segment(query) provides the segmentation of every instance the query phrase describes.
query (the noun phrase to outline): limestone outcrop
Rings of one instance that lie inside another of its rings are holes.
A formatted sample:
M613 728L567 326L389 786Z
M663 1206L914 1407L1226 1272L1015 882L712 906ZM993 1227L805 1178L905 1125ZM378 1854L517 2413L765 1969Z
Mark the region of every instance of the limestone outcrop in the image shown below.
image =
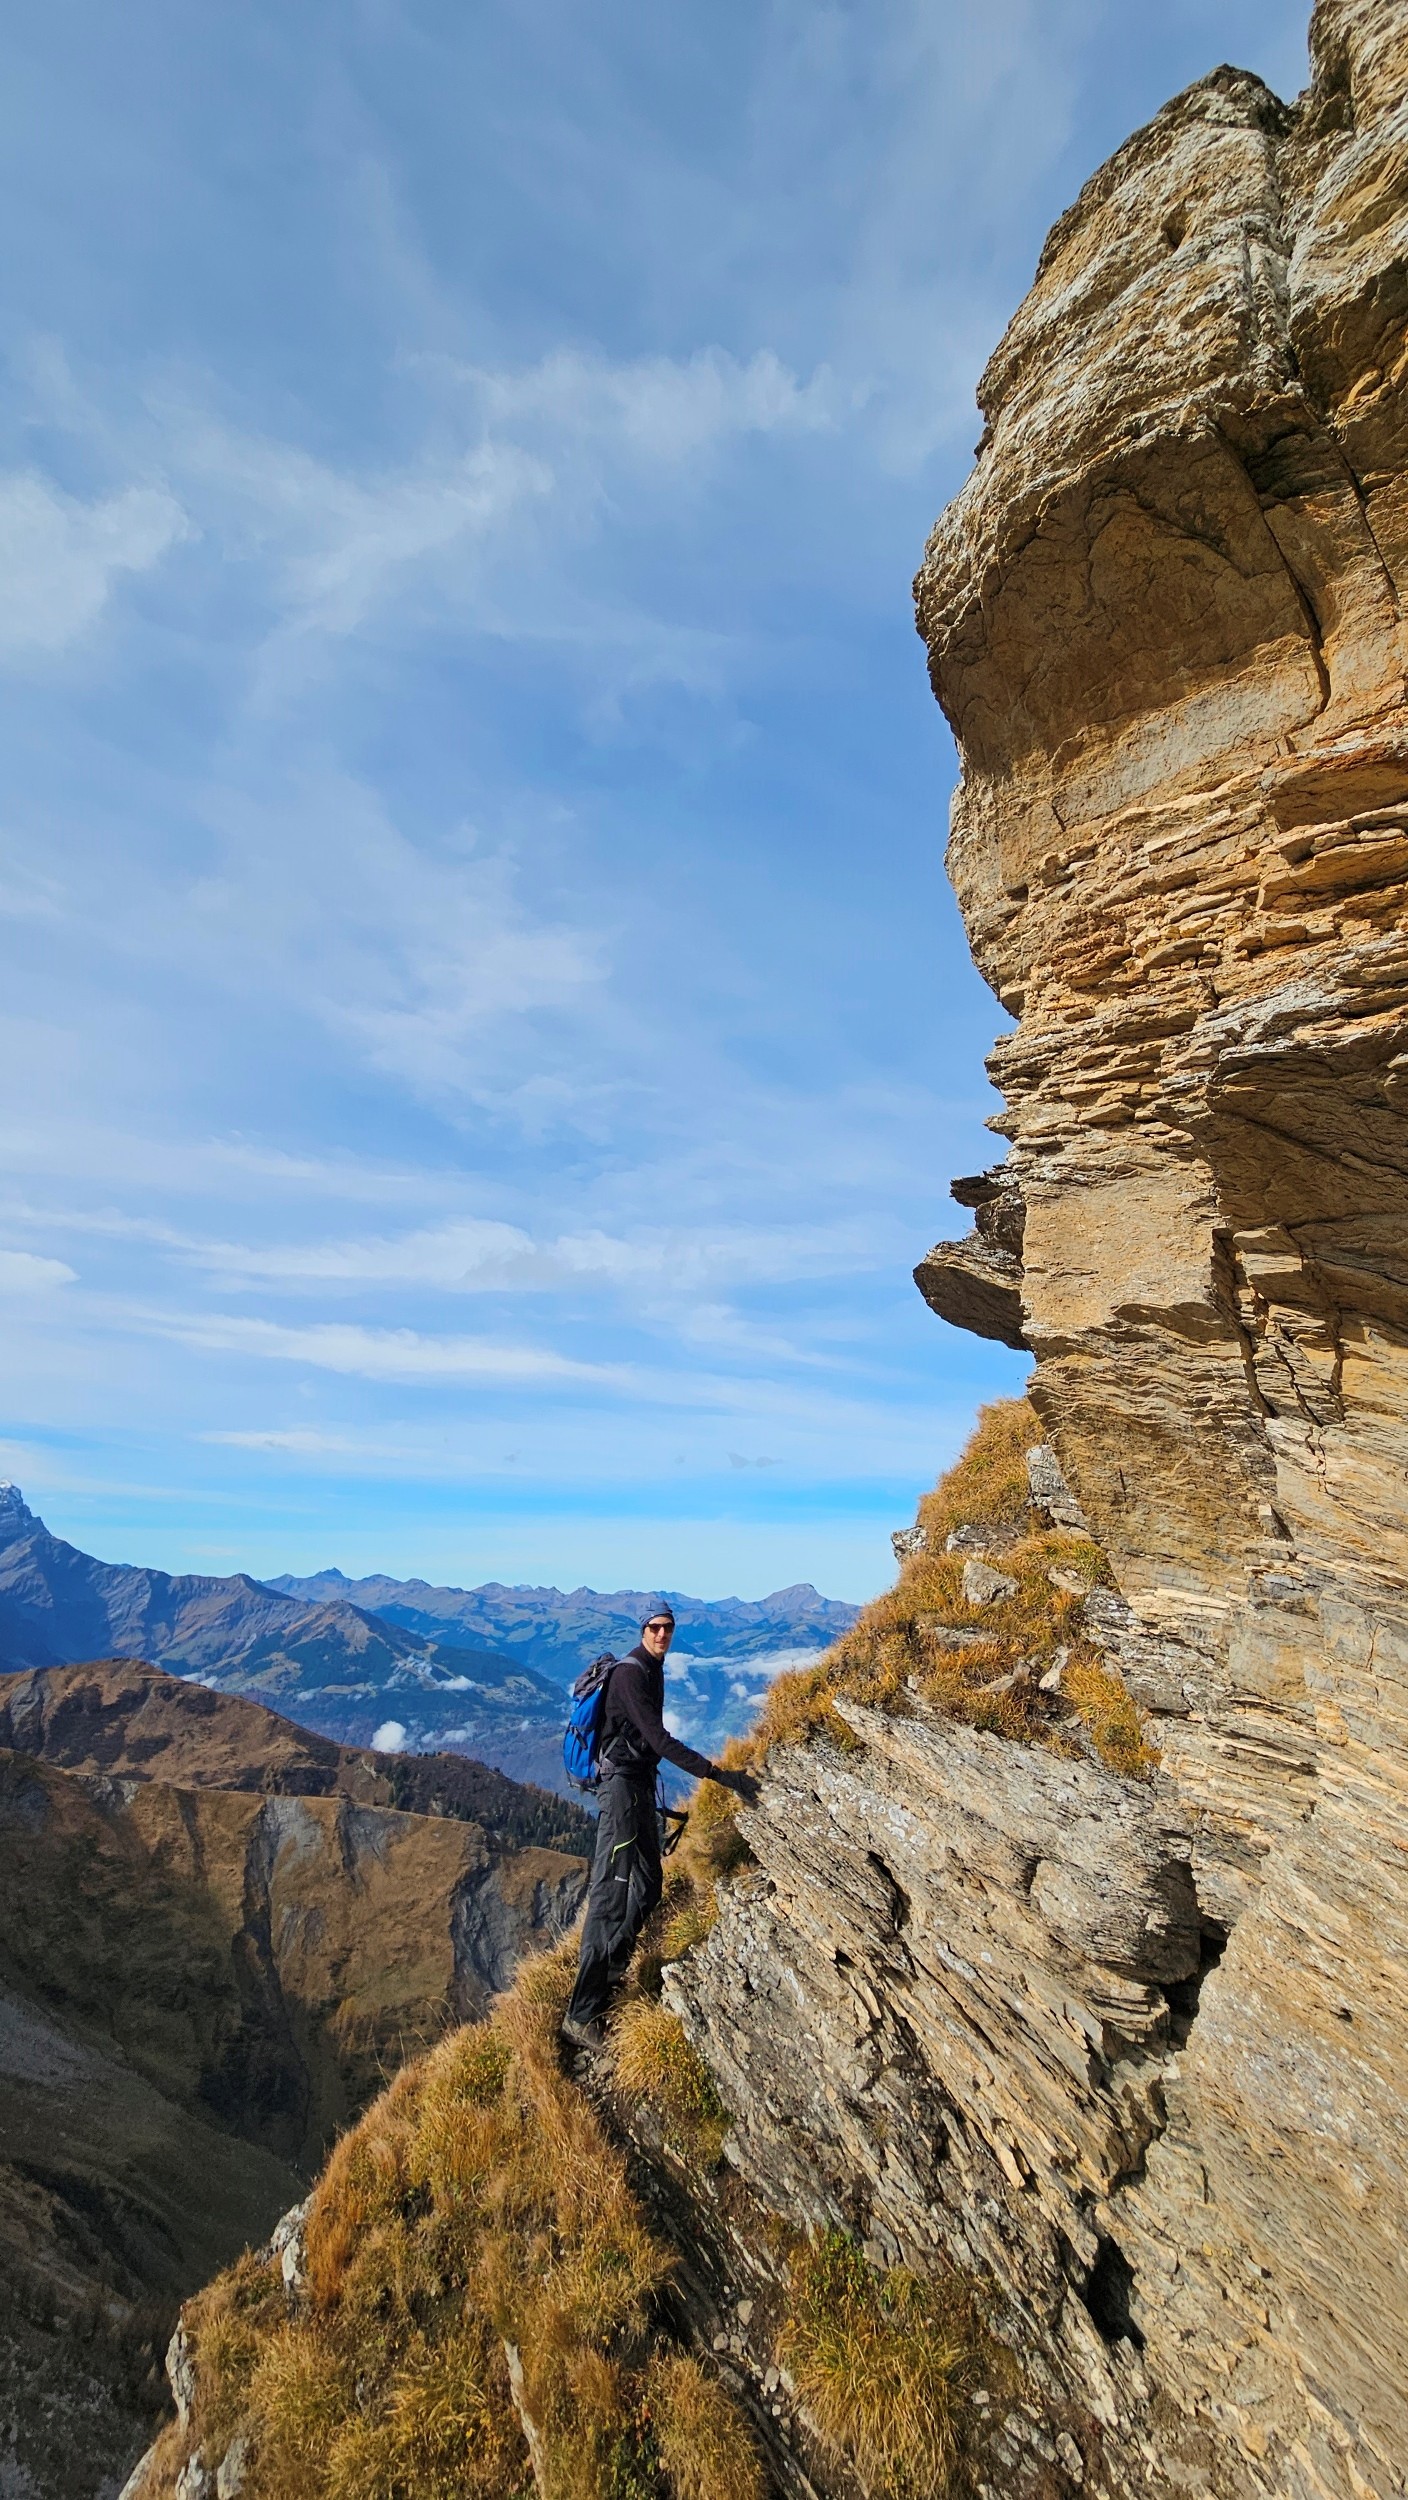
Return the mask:
M1006 1101L1008 1244L985 1290L1036 1357L1032 1401L1119 1583L1103 1629L1162 1753L1161 1803L1185 1830L1205 1949L1221 1953L1156 2089L1165 2113L1102 2191L1131 2327L1111 2348L1132 2373L1104 2433L1115 2487L1188 2488L1348 2500L1403 2491L1408 2454L1405 2073L1408 2056L1408 664L1408 10L1401 0L1321 0L1312 25L1313 86L1289 108L1248 75L1223 69L1175 100L1096 174L1049 238L1033 287L985 372L978 466L931 538L915 588L934 686L961 749L948 862L980 967L1017 1022L991 1062ZM1018 2138L998 2206L1033 2211L1086 2160L1066 2131L1041 2158ZM940 1246L919 1274L929 1300L962 1322L955 1272L981 1264L982 1244Z

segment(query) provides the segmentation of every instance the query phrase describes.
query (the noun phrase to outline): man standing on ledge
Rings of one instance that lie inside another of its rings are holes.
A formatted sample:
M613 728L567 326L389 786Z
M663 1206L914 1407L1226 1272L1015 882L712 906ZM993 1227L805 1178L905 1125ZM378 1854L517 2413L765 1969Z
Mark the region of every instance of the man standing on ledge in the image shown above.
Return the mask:
M753 1804L760 1792L752 1774L722 1769L669 1733L663 1722L664 1662L676 1625L671 1608L663 1603L644 1621L639 1645L611 1669L604 1702L599 1753L601 1772L599 1824L576 1982L562 2027L563 2038L579 2048L599 2049L605 2040L603 2017L610 1998L624 1975L641 1928L661 1899L663 1883L660 1836L655 1797L657 1774L662 1757L690 1777L713 1779Z

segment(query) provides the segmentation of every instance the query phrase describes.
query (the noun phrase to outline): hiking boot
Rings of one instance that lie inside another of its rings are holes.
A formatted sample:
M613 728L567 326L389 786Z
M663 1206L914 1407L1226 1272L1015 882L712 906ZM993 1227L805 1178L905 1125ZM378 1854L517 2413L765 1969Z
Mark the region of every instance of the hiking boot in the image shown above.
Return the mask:
M606 2046L606 2031L603 2022L598 2020L583 2024L568 2016L561 2023L561 2037L575 2048L593 2052L600 2052Z

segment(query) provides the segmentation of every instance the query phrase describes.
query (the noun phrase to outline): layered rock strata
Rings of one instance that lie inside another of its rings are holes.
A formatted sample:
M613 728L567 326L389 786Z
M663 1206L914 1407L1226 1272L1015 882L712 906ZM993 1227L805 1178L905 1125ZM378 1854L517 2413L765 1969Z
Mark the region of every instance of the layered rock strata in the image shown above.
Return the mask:
M666 1972L665 1994L706 2056L736 2121L728 2155L765 2206L796 2223L853 2230L877 2266L961 2264L994 2287L995 2324L1021 2361L1032 2400L1002 2425L991 2468L1012 2495L1088 2482L1091 2489L1138 2489L1159 2461L1144 2421L1149 2389L1130 2330L1123 2224L1112 2219L1120 2183L1137 2178L1165 2120L1164 2098L1185 2008L1195 2000L1203 1950L1188 1828L1167 1800L1092 1764L921 1715L899 1718L837 1702L864 1750L851 1757L821 1743L773 1755L763 1810L745 1820L757 1861L703 1950Z
M1399 0L1322 0L1312 23L1313 86L1289 109L1249 76L1224 69L1178 98L1095 176L1047 242L1034 286L986 371L978 466L931 538L916 588L934 685L961 748L949 862L979 965L1018 1023L992 1060L1006 1102L1008 1247L942 1245L919 1275L934 1305L960 1321L965 1268L1037 1358L1031 1396L1120 1585L1099 1629L1150 1717L1164 1765L1157 1809L1182 1825L1203 1935L1225 1950L1158 2082L1146 2141L1099 2191L1129 2310L1111 2394L1084 2378L1113 2483L1341 2500L1402 2492L1408 2451L1405 2072L1408 1957L1408 668L1408 11ZM1029 2243L1013 2216L1052 2209L1091 2157L1069 2119L1040 2151L1043 2094L1027 2087L1009 2176L999 2151L1022 2064L1004 2048L1002 2088L979 2073L956 2100L993 2163L991 2233ZM902 1784L905 1816L932 1815L958 1739L876 1743L877 1802ZM1039 2348L1075 2397L1086 2367L1062 2339L1071 2304L1037 2271L1051 2312ZM953 2078L907 2009L928 2072Z

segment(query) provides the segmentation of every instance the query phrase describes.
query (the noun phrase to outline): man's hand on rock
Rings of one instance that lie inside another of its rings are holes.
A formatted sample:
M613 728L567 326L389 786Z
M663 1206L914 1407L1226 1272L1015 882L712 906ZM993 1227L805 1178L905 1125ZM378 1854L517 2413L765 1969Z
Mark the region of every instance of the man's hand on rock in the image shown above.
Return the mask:
M723 1772L719 1774L722 1784L731 1790L744 1804L755 1807L759 1804L761 1796L761 1783L755 1774L745 1770Z

